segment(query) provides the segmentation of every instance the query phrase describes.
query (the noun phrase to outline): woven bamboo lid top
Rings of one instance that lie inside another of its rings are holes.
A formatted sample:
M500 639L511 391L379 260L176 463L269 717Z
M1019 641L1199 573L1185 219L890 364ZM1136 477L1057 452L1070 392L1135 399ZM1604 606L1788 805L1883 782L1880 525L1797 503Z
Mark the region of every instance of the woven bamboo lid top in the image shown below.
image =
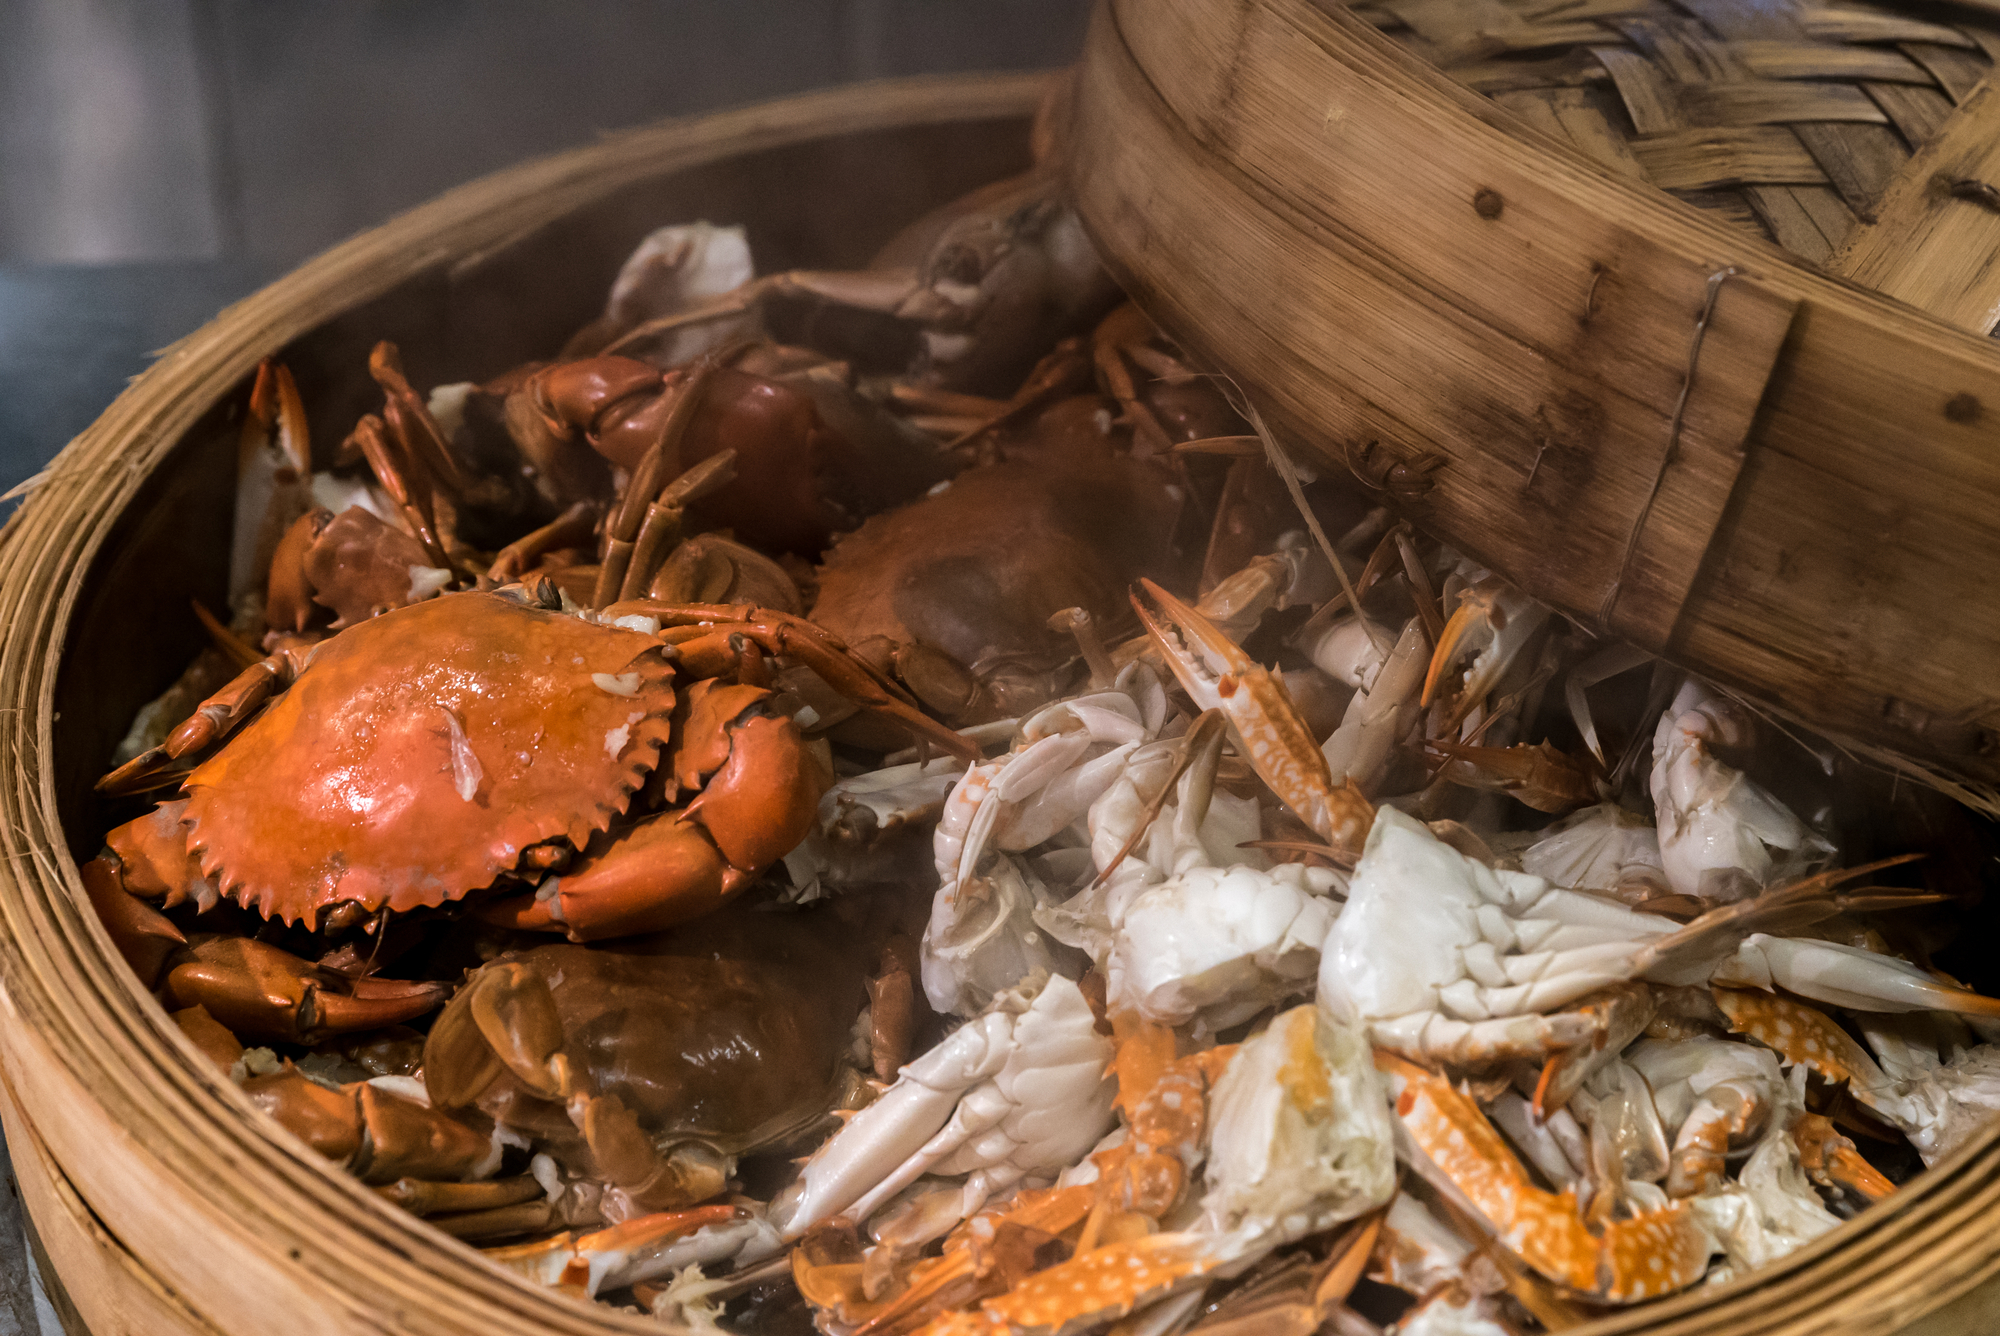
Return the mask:
M1949 10L1928 18L1877 7L1811 5L1793 0L1679 0L1370 0L1353 11L1454 78L1615 172L1642 179L1775 240L1808 261L1827 263L1861 222L1874 222L1884 193L1915 151L1937 137L1956 108L1968 100L2000 52L2000 16Z

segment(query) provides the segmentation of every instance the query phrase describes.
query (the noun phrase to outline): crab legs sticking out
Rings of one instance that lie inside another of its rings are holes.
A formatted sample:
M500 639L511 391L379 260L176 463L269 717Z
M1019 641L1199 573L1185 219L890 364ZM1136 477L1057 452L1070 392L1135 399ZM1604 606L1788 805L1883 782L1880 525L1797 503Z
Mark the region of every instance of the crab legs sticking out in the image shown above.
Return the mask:
M239 438L238 490L228 593L232 611L245 596L260 593L282 534L310 504L311 461L306 412L294 379L286 367L268 358L259 364Z
M1325 756L1301 722L1280 677L1257 664L1202 614L1150 580L1142 580L1132 603L1182 687L1200 710L1220 709L1259 776L1309 826L1340 853L1358 856L1376 812L1372 804L1353 786L1333 787Z
M433 1103L445 1111L476 1107L509 1131L534 1136L565 1168L606 1185L605 1213L612 1219L694 1205L722 1192L737 1155L798 1138L815 1126L850 1081L846 1064L852 1022L867 997L862 967L835 952L809 947L788 959L801 977L788 978L757 951L745 956L726 942L696 955L654 957L557 943L496 960L477 970L432 1027L423 1051L423 1077Z
M1620 1305L1674 1293L1701 1278L1713 1248L1710 1238L1683 1201L1604 1222L1595 1233L1580 1217L1574 1192L1552 1193L1535 1186L1471 1096L1421 1067L1385 1052L1376 1061L1399 1084L1396 1111L1411 1139L1443 1179L1489 1223L1499 1241L1544 1276L1581 1295Z
M770 1227L748 1206L724 1203L638 1216L609 1227L582 1234L564 1232L544 1240L483 1250L489 1260L542 1284L593 1299L601 1290L635 1284L693 1265L727 1259L746 1266L774 1254L778 1245Z

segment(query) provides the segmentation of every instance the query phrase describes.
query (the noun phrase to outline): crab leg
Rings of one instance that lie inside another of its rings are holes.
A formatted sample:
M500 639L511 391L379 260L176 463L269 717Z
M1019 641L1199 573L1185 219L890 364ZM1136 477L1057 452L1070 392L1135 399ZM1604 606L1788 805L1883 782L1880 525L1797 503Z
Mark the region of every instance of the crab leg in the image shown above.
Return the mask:
M223 738L259 710L267 700L290 685L310 657L310 648L288 644L242 672L227 685L202 703L190 717L173 730L161 744L146 751L96 782L96 791L116 795L135 793L157 786L156 779L175 762L199 753Z
M732 1161L701 1144L689 1140L662 1152L645 1133L636 1115L614 1095L593 1095L579 1085L567 1054L561 1051L565 1032L552 995L543 979L521 964L504 964L480 970L434 1025L425 1046L424 1081L433 1100L445 1110L471 1105L506 1070L536 1094L563 1102L604 1177L636 1205L653 1210L678 1209L714 1196L724 1189Z
M1396 1111L1415 1143L1436 1170L1492 1226L1499 1241L1543 1275L1579 1293L1622 1305L1675 1292L1697 1281L1705 1270L1712 1243L1683 1201L1604 1225L1602 1234L1592 1234L1578 1216L1574 1192L1552 1193L1535 1186L1470 1096L1422 1068L1384 1051L1377 1051L1377 1066L1402 1081Z
M1352 786L1335 789L1325 760L1277 676L1250 659L1205 616L1149 580L1141 580L1142 592L1132 594L1132 603L1179 682L1200 710L1217 709L1227 718L1257 773L1317 834L1343 853L1358 856L1374 817L1374 806Z
M1596 771L1545 742L1504 747L1488 747L1463 744L1440 738L1428 741L1425 747L1442 761L1437 774L1440 781L1505 793L1541 812L1560 815L1600 800Z
M1790 1133L1798 1147L1803 1167L1814 1181L1853 1192L1869 1203L1881 1200L1895 1190L1895 1184L1869 1164L1852 1141L1837 1131L1829 1118L1814 1114L1801 1115Z
M402 445L393 443L381 419L371 414L359 419L349 439L362 453L379 482L395 501L433 567L455 569L441 538L429 479L421 470L421 466Z
M369 357L369 371L385 394L383 418L407 457L429 479L442 483L452 494L464 490L465 477L424 399L413 390L403 372L396 344L386 340L376 343Z
M719 363L712 357L703 359L667 391L673 398L656 436L640 462L606 528L605 541L593 603L602 606L634 593L628 574L643 531L649 524L657 528L670 523L678 530L678 507L661 495L671 469L680 456L680 442L697 410L701 407ZM656 501L666 502L658 516L650 512ZM664 540L656 536L653 546L660 547Z
M657 499L648 508L632 549L631 557L618 597L639 598L650 587L665 557L681 541L685 507L726 487L736 480L737 451L727 448L693 465L662 488Z
M407 1179L452 1180L478 1179L492 1173L500 1164L500 1148L490 1134L437 1109L364 1081L332 1089L308 1078L287 1061L279 1071L243 1082L244 1096L324 1156L340 1163L367 1184L381 1186Z
M688 1263L731 1256L754 1237L755 1230L728 1227L755 1223L743 1207L721 1204L640 1216L602 1230L578 1236L569 1231L538 1242L482 1250L491 1261L547 1286L578 1291L593 1298L600 1290L635 1283ZM694 1242L705 1232L716 1247L675 1247ZM685 1260L672 1256L676 1251L686 1254Z
M260 362L239 438L238 491L229 580L229 600L232 611L243 596L261 590L281 537L300 514L311 507L308 480L311 468L308 430L304 407L290 371L269 357Z
M510 544L499 552L486 577L498 586L511 583L537 564L546 553L563 548L584 546L594 536L599 517L599 507L590 501L577 501L554 520Z
M86 862L81 869L82 882L95 911L116 948L145 987L153 987L168 957L186 944L185 936L170 920L125 888L117 863L112 858L102 857Z
M1569 1008L1570 1013L1590 1017L1593 1029L1589 1038L1551 1056L1545 1064L1533 1095L1533 1107L1537 1121L1560 1109L1593 1073L1612 1061L1646 1030L1656 1011L1651 987L1638 983L1615 984Z
M900 725L918 742L972 762L982 755L979 744L925 715L905 694L849 651L845 644L802 618L752 605L672 604L643 599L615 602L602 611L609 618L633 615L654 617L664 627L704 626L710 634L678 645L684 666L696 677L734 665L694 658L707 644L723 645L728 634L740 634L757 643L767 654L790 656L811 669L830 686L862 708Z

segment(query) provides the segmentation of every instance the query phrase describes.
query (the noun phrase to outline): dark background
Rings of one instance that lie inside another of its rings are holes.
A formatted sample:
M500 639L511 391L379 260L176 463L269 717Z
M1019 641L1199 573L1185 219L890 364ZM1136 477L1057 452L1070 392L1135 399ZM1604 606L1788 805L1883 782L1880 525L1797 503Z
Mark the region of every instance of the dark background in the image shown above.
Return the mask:
M1088 0L259 0L0 0L0 492L31 475L92 420L159 349L321 249L463 181L524 158L587 142L599 132L846 82L919 73L1044 67L1069 62L1081 45Z

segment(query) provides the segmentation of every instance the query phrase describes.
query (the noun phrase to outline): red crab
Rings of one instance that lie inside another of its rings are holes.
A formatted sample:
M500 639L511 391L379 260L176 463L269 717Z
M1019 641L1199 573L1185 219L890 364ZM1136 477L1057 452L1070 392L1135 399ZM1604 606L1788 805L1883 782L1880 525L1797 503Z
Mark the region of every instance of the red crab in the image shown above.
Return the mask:
M742 888L805 835L828 777L763 679L765 655L785 654L809 666L835 689L953 751L968 744L888 691L832 639L794 619L752 608L626 603L589 620L552 610L520 590L447 594L367 620L305 651L281 648L212 698L164 744L110 775L99 787L124 792L157 784L163 770L236 732L184 778L184 797L111 832L109 851L87 869L108 925L128 952L150 940L150 972L174 975L179 930L132 897L164 897L166 905L225 896L269 918L318 926L329 912L405 911L442 905L512 878L521 888L486 900L480 916L516 928L562 931L578 942L651 931L703 914ZM301 961L276 969L294 984L338 987ZM355 1022L386 1023L366 1007Z

